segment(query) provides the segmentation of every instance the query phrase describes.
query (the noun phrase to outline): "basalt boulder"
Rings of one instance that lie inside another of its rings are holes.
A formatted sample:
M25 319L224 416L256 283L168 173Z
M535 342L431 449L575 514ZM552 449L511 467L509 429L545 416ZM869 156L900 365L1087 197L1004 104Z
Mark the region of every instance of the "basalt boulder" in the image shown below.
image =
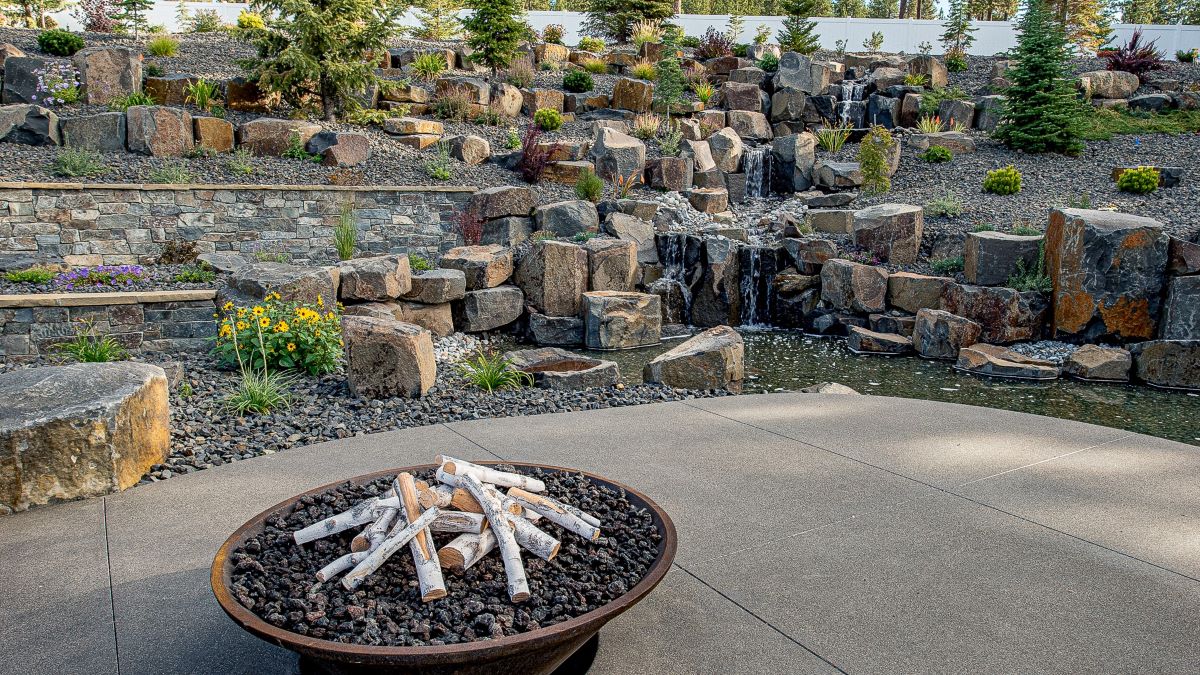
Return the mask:
M722 325L710 329L693 337L655 358L643 368L643 378L645 382L665 384L672 387L690 389L716 389L725 388L738 389L745 377L744 343L740 334L731 327Z

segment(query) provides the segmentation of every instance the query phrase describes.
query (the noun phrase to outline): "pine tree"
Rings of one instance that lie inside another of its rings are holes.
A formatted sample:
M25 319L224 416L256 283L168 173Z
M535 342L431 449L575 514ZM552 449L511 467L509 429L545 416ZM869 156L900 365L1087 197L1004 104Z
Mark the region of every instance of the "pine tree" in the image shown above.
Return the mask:
M1017 0L968 0L968 12L972 19L979 21L1006 21L1015 15L1017 10Z
M813 15L815 0L780 0L780 7L786 15L783 22L784 29L778 33L778 38L781 49L785 51L792 51L807 55L814 53L820 48L819 36L815 33L816 23L808 18Z
M67 5L67 0L0 0L0 11L18 21L27 28L43 28L52 27L53 18L47 15L64 10Z
M468 33L467 43L475 52L471 59L490 67L495 74L502 68L507 67L516 55L526 31L520 4L517 0L475 0L472 6L473 12L470 17L461 22Z
M994 135L1010 147L1029 152L1060 152L1074 154L1083 149L1080 139L1083 110L1077 98L1073 81L1069 79L1070 48L1061 27L1049 15L1041 0L1028 0L1018 27L1018 44L1013 53L1014 64L1006 73L1012 84L1005 92L1006 99L1004 119Z
M1068 41L1087 51L1093 52L1109 42L1113 36L1110 9L1106 0L1068 0L1066 28Z
M657 64L656 69L657 75L654 92L655 99L664 104L668 121L672 112L676 110L683 97L685 86L685 81L679 57L680 53L677 41L679 33L675 31L665 31L663 38L663 57Z
M950 0L947 18L943 25L944 29L941 39L945 54L962 56L966 54L975 39L973 34L976 29L971 23L965 0Z
M121 0L118 4L121 10L118 18L125 27L133 30L135 38L143 31L148 31L149 25L146 14L155 5L155 0Z
M870 18L877 18L886 19L897 18L899 13L898 0L869 0L867 8L867 16Z
M298 103L306 95L316 96L321 102L324 119L332 121L356 95L378 82L375 67L395 33L405 5L385 0L259 0L256 6L268 20L266 29L253 41L258 51L257 58L241 60L240 64L256 77L260 87L280 93L291 102Z
M590 0L586 18L583 24L583 32L588 35L592 35L623 43L627 43L631 35L631 28L634 23L644 20L664 20L674 15L675 9L673 0Z
M832 11L833 16L840 17L861 18L866 17L867 13L866 5L864 0L834 0Z
M450 40L458 37L460 25L457 15L462 6L455 0L423 0L418 2L416 15L420 25L412 30L413 35L419 39L434 40Z

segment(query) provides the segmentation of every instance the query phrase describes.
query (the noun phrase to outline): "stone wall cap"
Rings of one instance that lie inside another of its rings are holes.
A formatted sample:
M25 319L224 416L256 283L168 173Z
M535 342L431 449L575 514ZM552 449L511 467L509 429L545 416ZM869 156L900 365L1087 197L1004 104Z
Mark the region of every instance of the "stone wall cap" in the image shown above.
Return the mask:
M472 186L420 185L343 186L310 184L304 185L215 184L183 184L85 183L29 182L0 182L0 190L48 189L53 190L122 190L167 191L192 190L263 191L376 192L426 192L475 193L478 189Z
M213 300L218 292L214 289L198 289L196 290L175 290L135 292L86 293L21 294L17 295L0 295L0 308L64 307L140 304Z

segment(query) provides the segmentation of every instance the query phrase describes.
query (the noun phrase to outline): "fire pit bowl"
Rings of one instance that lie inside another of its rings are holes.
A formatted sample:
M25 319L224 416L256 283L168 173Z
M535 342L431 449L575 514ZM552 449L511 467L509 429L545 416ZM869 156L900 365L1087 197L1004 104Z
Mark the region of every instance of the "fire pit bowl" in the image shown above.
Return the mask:
M585 672L596 647L598 632L606 623L632 607L656 587L668 571L676 553L677 537L672 521L660 507L642 493L614 481L585 472L553 466L492 461L479 464L507 464L515 467L582 474L597 485L625 491L629 503L649 511L661 535L657 556L644 577L627 592L595 610L554 625L502 638L447 645L393 647L348 644L300 635L272 625L242 605L231 592L233 565L231 555L250 538L264 533L266 521L275 515L289 513L302 497L319 494L347 483L362 485L380 477L435 468L429 465L391 469L324 485L284 501L264 511L236 530L218 550L211 568L211 586L220 605L229 617L244 629L262 639L300 654L301 672L306 674L341 675L375 674L470 675L532 675L559 672Z

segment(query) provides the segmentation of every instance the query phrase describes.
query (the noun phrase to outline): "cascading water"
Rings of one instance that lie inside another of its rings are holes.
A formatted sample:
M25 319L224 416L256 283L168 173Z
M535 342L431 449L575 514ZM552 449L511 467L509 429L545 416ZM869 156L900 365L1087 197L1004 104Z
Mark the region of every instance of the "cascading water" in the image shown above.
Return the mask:
M771 286L778 271L777 252L775 248L760 246L743 246L740 250L740 271L739 288L741 296L741 325L746 326L765 326L773 323L775 296Z
M697 263L699 256L699 242L693 237L679 233L664 233L656 236L656 245L663 270L663 279L677 284L684 302L684 321L688 320L691 312L693 280L688 277L699 271Z
M865 84L852 80L843 80L840 85L840 99L838 105L839 122L852 128L861 128L864 124L864 118L866 107L862 99L865 89Z
M746 179L745 198L761 198L769 196L771 181L771 161L769 149L765 147L756 147L747 149L744 155L744 171Z

